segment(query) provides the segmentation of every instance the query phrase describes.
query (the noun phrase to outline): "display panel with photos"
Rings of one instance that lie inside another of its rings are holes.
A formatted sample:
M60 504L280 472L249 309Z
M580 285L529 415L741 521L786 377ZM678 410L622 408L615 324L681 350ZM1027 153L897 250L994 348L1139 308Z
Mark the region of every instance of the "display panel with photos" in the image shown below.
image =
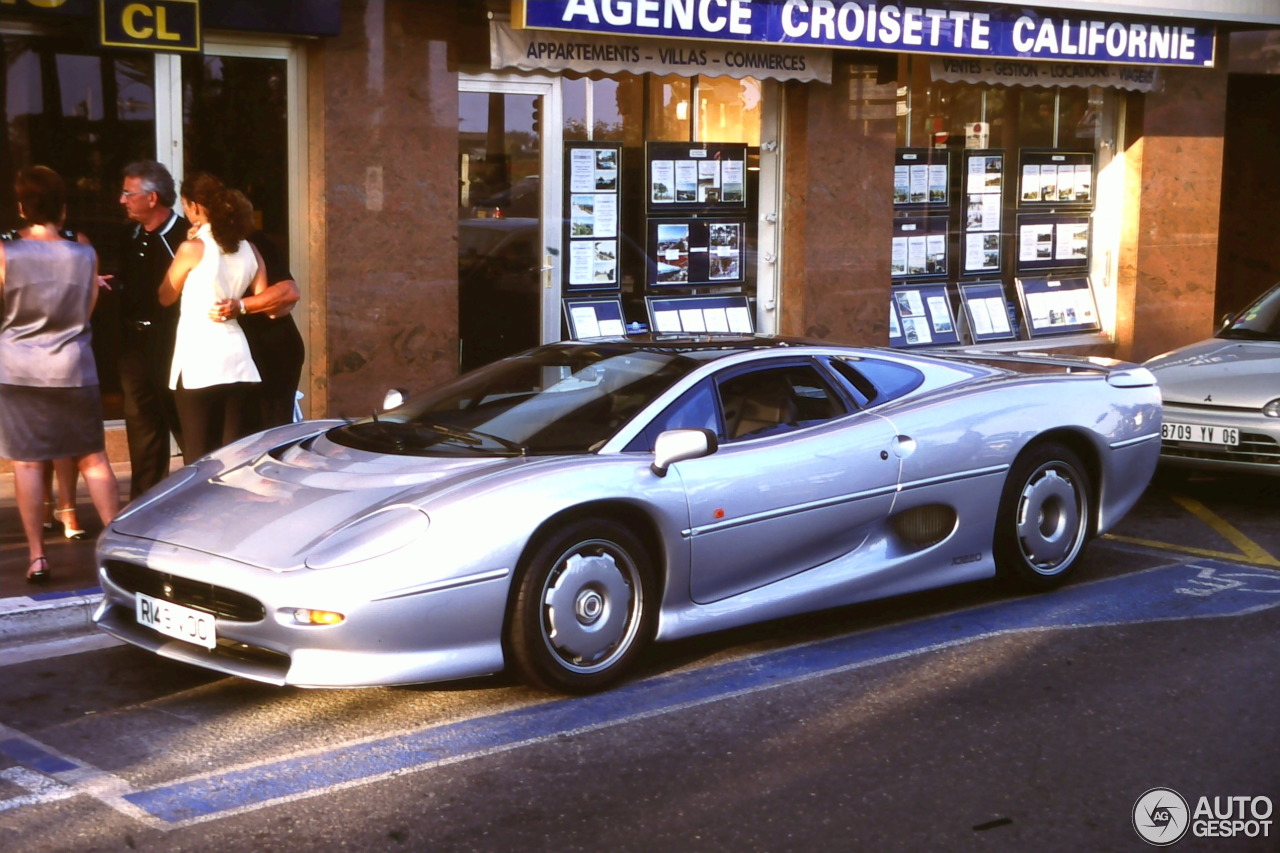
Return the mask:
M620 298L616 296L582 297L566 297L562 302L569 337L572 341L594 338L623 336L626 332L623 310Z
M661 334L701 333L710 334L750 334L754 332L754 324L749 301L746 295L714 295L675 297L649 296L646 301L651 331Z
M1002 227L1005 154L1002 150L984 150L964 151L963 195L965 207L962 232L961 267L963 275L997 275L1003 267L1001 231Z
M1091 208L1093 204L1095 155L1091 152L1025 149L1019 153L1018 204L1020 208Z
M566 262L563 266L565 288L572 291L620 289L619 217L620 213L620 172L622 149L620 144L588 142L567 142L566 146L564 192Z
M1090 214L1087 210L1074 213L1020 213L1017 217L1017 234L1018 252L1016 266L1019 273L1055 270L1087 272L1090 261Z
M921 285L895 285L891 290L889 344L894 347L906 347L953 344L961 343L953 316L946 284Z
M894 218L893 225L891 260L891 275L894 279L928 277L946 277L948 273L948 259L949 243L948 218L944 216L910 216Z
M895 151L893 201L895 209L920 209L932 206L945 207L949 204L950 182L950 154L947 149L935 148L900 148Z
M648 221L648 284L654 287L673 286L680 287L706 285L739 285L746 279L745 251L746 241L746 221L742 219L714 219L682 218L678 219L652 219Z
M1017 278L1017 286L1029 332L1032 337L1099 330L1100 326L1096 303L1090 280L1087 276L1066 278Z
M747 144L741 143L649 142L646 146L646 208L650 216L682 215L746 209L747 203Z
M1000 281L964 283L959 286L963 314L973 343L1015 339L1017 335L1010 315L1011 305L1005 298L1003 285Z

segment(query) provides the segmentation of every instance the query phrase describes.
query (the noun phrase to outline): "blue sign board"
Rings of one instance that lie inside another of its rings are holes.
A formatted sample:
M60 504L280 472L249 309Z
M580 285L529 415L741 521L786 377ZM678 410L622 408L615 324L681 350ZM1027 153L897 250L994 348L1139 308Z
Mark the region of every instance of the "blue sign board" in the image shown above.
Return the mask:
M903 52L972 57L1210 67L1214 63L1215 29L1203 23L1162 18L1118 17L1086 12L1048 12L1020 6L967 5L953 2L906 3L875 0L603 0L525 0L516 7L515 25L529 28L639 36Z

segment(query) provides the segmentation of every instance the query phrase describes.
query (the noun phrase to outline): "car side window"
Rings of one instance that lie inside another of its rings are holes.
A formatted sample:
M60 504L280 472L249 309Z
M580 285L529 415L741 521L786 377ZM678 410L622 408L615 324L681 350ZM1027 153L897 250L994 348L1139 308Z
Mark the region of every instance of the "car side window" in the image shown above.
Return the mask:
M836 357L829 362L834 371L851 385L860 406L878 405L904 395L918 388L924 382L924 375L917 369L894 362L875 359Z
M725 438L730 441L771 435L811 425L846 414L848 410L814 366L810 364L790 364L737 374L719 383L718 389L724 421Z
M703 381L683 395L652 420L649 426L627 446L626 451L651 451L658 435L663 431L675 429L709 429L719 437L723 437L715 398L710 381Z

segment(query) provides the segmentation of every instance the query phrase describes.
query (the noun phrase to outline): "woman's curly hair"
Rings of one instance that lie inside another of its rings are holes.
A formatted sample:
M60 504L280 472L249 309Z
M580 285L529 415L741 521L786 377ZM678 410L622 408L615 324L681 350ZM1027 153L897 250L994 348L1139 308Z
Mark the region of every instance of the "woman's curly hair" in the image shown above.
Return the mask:
M237 251L241 242L253 232L253 207L245 195L238 190L226 187L220 179L208 173L196 172L184 179L181 188L182 199L203 205L207 213L212 236L224 253L233 253Z

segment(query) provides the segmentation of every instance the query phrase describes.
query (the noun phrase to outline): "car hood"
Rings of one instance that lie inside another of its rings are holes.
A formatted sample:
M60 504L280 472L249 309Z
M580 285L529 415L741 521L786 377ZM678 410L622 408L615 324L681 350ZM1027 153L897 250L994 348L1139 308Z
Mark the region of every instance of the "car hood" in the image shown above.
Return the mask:
M206 468L208 462L177 472L156 490L156 499L142 499L111 523L115 533L176 545L280 572L300 568L338 532L377 513L393 524L402 517L406 524L426 521L419 507L444 490L502 468L537 463L537 459L397 456L371 453L340 446L322 435L299 442L291 443L222 470Z
M1207 404L1229 407L1260 408L1266 403L1280 396L1280 343L1237 341L1214 338L1183 347L1150 360L1145 365L1156 375L1165 402Z

